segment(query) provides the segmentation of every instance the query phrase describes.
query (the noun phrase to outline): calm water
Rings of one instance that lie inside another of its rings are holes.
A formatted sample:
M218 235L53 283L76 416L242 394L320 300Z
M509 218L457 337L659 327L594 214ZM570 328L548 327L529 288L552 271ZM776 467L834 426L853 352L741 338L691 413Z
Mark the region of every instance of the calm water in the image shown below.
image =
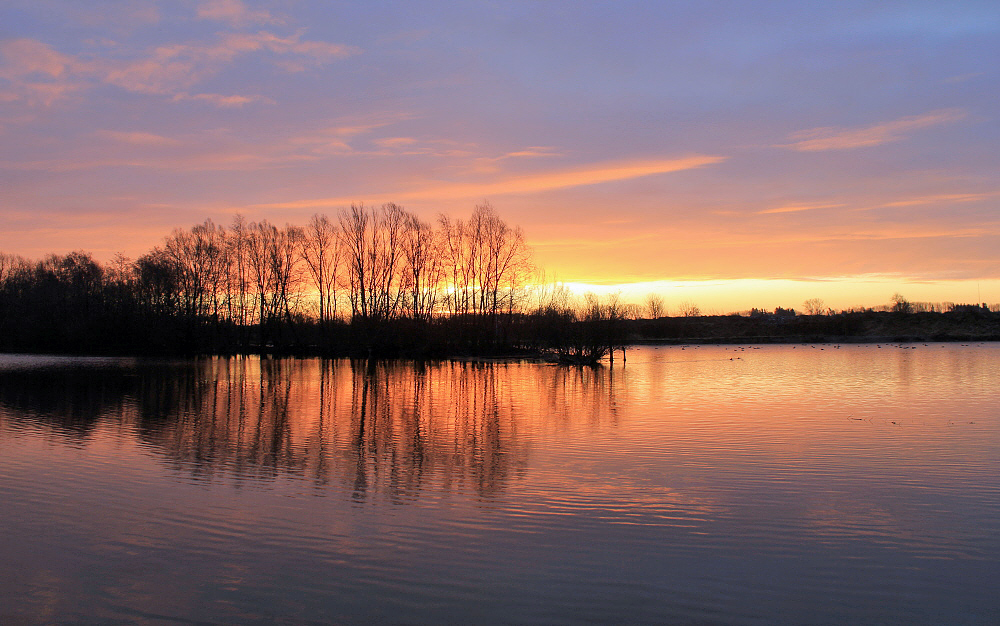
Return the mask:
M177 362L0 355L0 623L283 624L371 623L1000 624L1000 345L913 344L906 346L647 347L630 350L627 364L593 370L529 363L384 364L371 369L350 361L219 359Z

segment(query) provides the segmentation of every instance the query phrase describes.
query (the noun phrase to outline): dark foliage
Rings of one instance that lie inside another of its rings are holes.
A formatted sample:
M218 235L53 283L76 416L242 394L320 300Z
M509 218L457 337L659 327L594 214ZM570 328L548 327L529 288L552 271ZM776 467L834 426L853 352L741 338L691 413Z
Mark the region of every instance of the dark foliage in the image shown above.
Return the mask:
M229 231L208 222L168 236L166 244L133 262L119 257L104 267L85 252L51 255L37 263L0 253L0 351L79 354L174 355L290 354L371 358L522 355L545 355L566 363L591 364L614 354L614 348L637 342L758 342L1000 339L1000 315L983 305L955 305L934 312L894 294L891 307L799 316L793 309L753 310L746 315L700 316L695 305L682 306L682 317L660 317L662 302L651 300L655 319L639 319L614 296L603 300L590 294L574 305L567 292L554 290L531 307L525 286L528 274L527 253L519 231L506 226L489 207L479 207L468 224L443 218L437 231L392 205L379 211L356 207L343 215L339 231L326 218L315 217L310 231L237 221Z
M959 305L942 312L903 312L896 310L881 311L873 310L848 311L826 315L789 315L785 308L771 314L760 312L746 316L737 315L663 318L656 320L630 320L623 322L629 342L660 341L671 343L771 343L796 342L933 341L1000 340L1000 314L981 306Z

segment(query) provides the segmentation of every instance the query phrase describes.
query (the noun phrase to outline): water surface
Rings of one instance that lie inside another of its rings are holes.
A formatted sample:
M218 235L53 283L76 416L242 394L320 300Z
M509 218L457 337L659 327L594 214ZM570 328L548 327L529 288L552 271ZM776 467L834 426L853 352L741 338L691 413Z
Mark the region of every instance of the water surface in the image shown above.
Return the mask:
M1000 345L909 344L888 346L645 347L630 350L627 363L593 370L532 363L377 364L318 360L203 359L186 362L0 355L0 623L216 624L415 623L527 623L834 624L838 623L989 624L1000 622L996 585L1000 569Z

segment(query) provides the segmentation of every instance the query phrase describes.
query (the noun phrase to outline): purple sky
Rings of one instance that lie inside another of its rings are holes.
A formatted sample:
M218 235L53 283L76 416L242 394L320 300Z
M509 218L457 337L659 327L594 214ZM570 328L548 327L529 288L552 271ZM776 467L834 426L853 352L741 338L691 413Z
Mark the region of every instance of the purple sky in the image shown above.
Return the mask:
M0 251L31 257L83 248L105 260L118 251L134 257L155 245L172 229L211 219L226 225L234 216L303 224L315 211L332 215L351 202L397 202L429 221L442 211L460 218L485 199L526 232L537 262L558 280L594 284L661 284L730 285L750 279L802 285L880 285L871 297L883 303L900 284L927 299L945 300L1000 285L1000 4L993 2L338 2L206 0L108 1L5 0L0 7ZM805 292L839 303L842 296L810 286Z

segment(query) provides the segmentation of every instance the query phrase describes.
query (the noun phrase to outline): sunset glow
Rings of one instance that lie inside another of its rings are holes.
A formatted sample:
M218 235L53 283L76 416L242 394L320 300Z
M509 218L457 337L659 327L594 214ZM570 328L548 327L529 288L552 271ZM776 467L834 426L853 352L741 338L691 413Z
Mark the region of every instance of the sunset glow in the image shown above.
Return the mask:
M462 217L487 200L509 224L520 226L545 277L581 292L617 292L633 302L659 292L673 314L681 302L696 302L705 313L794 306L814 297L835 308L885 305L896 291L925 302L1000 302L1000 30L998 3L741 2L724 5L664 2L296 3L283 0L98 0L94 2L7 0L0 11L0 252L32 258L82 249L107 262L118 252L135 259L160 243L171 230L210 220L226 225L239 213L251 220L304 224L315 212L334 216L350 204L396 202L429 223L442 213Z

